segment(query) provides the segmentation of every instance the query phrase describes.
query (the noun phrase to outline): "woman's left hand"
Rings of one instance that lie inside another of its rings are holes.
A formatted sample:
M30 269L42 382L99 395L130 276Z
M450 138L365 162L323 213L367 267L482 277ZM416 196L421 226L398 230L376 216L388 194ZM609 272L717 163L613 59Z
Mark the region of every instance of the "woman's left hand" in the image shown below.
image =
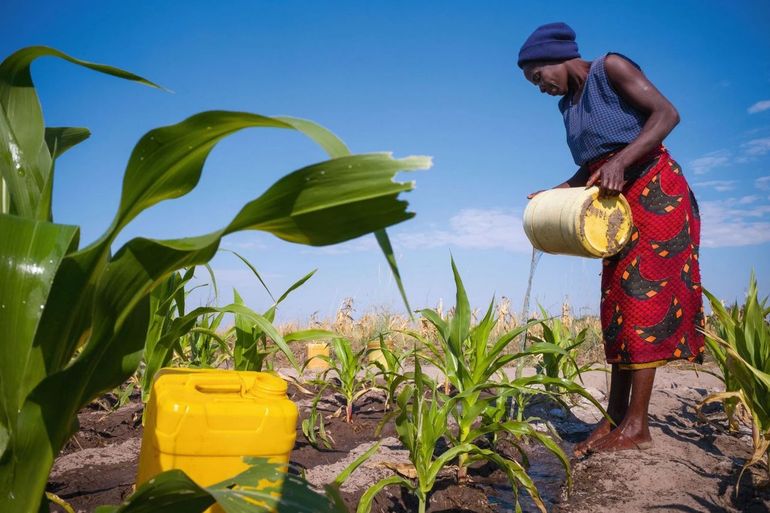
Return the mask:
M625 183L624 175L625 169L614 159L607 162L590 176L586 184L586 188L593 186L598 182L600 187L599 197L606 197L615 196L621 193Z

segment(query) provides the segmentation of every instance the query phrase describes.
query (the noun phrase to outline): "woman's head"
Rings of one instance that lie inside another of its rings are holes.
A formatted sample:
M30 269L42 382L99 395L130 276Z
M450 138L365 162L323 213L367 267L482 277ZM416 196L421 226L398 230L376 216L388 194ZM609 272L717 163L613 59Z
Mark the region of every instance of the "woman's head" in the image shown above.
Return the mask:
M575 39L575 32L567 25L561 21L540 26L533 32L521 47L518 58L518 64L527 79L540 88L541 92L553 95L565 95L568 89L568 71L563 62L580 57Z

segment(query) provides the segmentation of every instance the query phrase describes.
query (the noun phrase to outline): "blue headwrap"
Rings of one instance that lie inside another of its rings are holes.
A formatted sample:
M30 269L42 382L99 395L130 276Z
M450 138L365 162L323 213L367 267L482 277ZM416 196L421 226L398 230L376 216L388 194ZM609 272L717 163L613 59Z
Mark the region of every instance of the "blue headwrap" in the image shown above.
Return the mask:
M526 63L540 61L562 61L580 57L575 39L576 35L573 29L563 22L557 22L539 26L527 39L519 51L518 66L523 69Z

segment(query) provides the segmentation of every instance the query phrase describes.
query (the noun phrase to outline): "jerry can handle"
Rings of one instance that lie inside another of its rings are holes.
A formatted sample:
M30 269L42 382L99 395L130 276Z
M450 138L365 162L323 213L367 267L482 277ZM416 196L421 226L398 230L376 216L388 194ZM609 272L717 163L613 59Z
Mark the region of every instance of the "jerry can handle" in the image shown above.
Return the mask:
M212 380L210 376L200 375L192 375L187 382L187 386L193 388L200 393L209 394L242 394L244 391L244 385L242 381L229 379L221 380Z

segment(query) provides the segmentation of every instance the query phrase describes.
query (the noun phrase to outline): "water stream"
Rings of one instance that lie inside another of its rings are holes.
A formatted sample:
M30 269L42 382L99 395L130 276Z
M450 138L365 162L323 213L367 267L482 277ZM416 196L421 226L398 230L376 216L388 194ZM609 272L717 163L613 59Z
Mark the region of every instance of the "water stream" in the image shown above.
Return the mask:
M523 302L521 317L523 323L527 322L529 314L529 307L533 278L535 271L543 252L533 247L527 286ZM523 350L526 346L526 330L521 336L520 346Z

